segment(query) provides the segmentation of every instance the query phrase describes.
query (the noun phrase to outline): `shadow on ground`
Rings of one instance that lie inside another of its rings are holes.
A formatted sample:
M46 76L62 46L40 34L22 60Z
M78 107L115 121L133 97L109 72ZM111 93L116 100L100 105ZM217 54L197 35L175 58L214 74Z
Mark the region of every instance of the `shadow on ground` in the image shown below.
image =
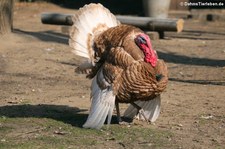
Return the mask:
M3 116L11 118L27 118L31 117L36 118L48 118L52 119L66 123L73 125L71 126L81 127L83 127L82 126L86 120L88 115L86 114L80 113L88 110L84 109L80 109L76 107L70 107L63 105L46 105L42 104L38 105L31 105L27 104L25 105L13 105L1 106L0 109L0 116Z
M175 78L169 78L170 81L180 82L187 83L197 84L206 85L214 85L225 86L225 80L187 80Z
M68 39L69 41L69 36L66 35L61 33L57 33L53 31L48 31L36 32L26 31L19 29L14 29L14 33L19 34L24 34L35 37L36 38L42 41L47 42L54 42L68 45L69 47Z
M80 109L76 107L71 107L64 105L51 105L43 104L35 105L25 104L23 105L12 105L0 106L0 117L4 116L10 118L48 118L63 122L69 124L76 127L80 127L80 129L87 119L88 115L88 114L81 113L89 110L85 109ZM117 118L114 114L111 121L111 124L118 124ZM123 118L123 120L130 123L132 122L132 120L128 118Z
M162 59L167 62L182 64L191 65L203 66L220 67L224 67L225 65L225 60L219 60L215 59L203 58L191 57L183 55L178 55L171 53L166 53L159 51L157 51L158 54L160 59Z

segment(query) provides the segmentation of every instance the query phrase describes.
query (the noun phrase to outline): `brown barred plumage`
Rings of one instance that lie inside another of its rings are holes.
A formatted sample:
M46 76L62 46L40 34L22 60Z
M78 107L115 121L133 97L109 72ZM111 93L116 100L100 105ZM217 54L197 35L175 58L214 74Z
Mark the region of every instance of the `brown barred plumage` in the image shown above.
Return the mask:
M85 31L83 26L79 25L85 23L89 14L84 14L90 9L94 8L99 9L95 14L99 16L103 14L97 14L97 12L109 13L111 14L105 16L112 16L112 14L101 5L99 4L90 4L81 9L75 17L74 21L81 21L84 15L86 19L83 23L74 23L71 33L70 45L75 49L75 53L78 55L89 58L89 64L80 66L79 70L91 69L87 75L88 78L93 78L91 99L92 97L92 105L90 114L88 119L84 126L88 128L101 128L107 115L104 114L104 117L99 120L96 115L100 115L98 109L102 112L106 112L110 115L115 102L130 103L140 102L139 107L146 108L144 103L148 104L147 108L151 107L154 108L160 104L158 97L165 89L168 81L168 74L167 67L163 60L158 59L155 68L149 63L144 61L145 55L135 41L136 36L144 33L143 31L133 26L125 25L120 25L114 17L110 17L111 21L115 23L110 27L105 22L98 22L92 27L88 33L85 33L86 44L84 45L77 43L82 43L75 33ZM151 112L147 112L150 122L152 116L154 120L159 116L159 108L155 115L153 110L153 115ZM109 109L105 111L99 108L107 109L101 104L101 102L111 105ZM146 102L153 100L154 98L157 103L153 106ZM109 93L110 102L105 94L105 93ZM82 47L86 47L86 51L82 52ZM125 115L129 115L129 110L128 110L127 114ZM132 109L132 106L127 109ZM132 118L135 115L131 114ZM151 110L150 108L145 110Z

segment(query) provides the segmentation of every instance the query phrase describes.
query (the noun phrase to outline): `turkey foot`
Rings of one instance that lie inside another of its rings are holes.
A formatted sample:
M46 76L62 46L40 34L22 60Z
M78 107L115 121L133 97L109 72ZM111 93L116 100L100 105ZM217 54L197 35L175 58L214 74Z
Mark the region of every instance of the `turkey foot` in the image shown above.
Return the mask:
M134 102L131 103L135 108L137 108L138 112L137 112L137 115L139 115L139 118L138 119L141 119L140 116L143 116L143 117L147 123L149 123L149 121L146 116L145 116L144 111L141 107L136 104ZM140 114L140 115L139 114Z
M123 121L119 122L119 125L129 126L132 125L128 122Z

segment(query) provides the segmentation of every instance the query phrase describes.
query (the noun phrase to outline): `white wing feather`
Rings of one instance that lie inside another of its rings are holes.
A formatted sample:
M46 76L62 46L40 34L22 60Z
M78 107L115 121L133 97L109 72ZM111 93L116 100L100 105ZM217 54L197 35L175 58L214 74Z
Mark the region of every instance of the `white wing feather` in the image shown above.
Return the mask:
M89 115L87 120L83 126L85 128L90 128L99 129L103 126L107 116L108 116L108 121L106 122L110 123L111 121L113 111L115 103L115 96L113 93L111 85L106 82L103 75L101 69L98 73L98 75L94 77L91 88L92 90L91 95L91 99L92 101ZM107 87L105 89L101 89L98 84L98 81L104 82Z

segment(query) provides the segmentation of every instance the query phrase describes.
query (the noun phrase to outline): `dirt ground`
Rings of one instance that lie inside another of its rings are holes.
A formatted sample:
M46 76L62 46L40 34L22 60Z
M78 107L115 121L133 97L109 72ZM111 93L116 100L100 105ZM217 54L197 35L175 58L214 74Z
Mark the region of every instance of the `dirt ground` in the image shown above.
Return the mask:
M154 129L159 130L168 130L173 133L172 142L180 148L225 148L225 22L200 22L196 20L185 20L185 27L183 32L179 34L172 32L165 32L165 39L157 40L152 41L154 47L158 52L159 57L165 60L168 64L170 80L166 91L162 96L162 111L159 118L154 125ZM90 106L90 102L89 98L91 81L86 79L84 75L74 73L74 69L81 60L81 58L77 57L71 53L71 49L68 45L68 35L61 32L61 26L49 25L42 24L40 20L40 13L46 12L75 13L75 10L63 8L59 6L48 3L16 3L14 15L14 33L9 35L0 37L0 109L13 106L26 104L35 105L43 104L50 105L60 105L82 109L87 113ZM124 110L127 105L123 105L121 110ZM143 124L138 127L148 127ZM25 129L29 130L29 126Z

